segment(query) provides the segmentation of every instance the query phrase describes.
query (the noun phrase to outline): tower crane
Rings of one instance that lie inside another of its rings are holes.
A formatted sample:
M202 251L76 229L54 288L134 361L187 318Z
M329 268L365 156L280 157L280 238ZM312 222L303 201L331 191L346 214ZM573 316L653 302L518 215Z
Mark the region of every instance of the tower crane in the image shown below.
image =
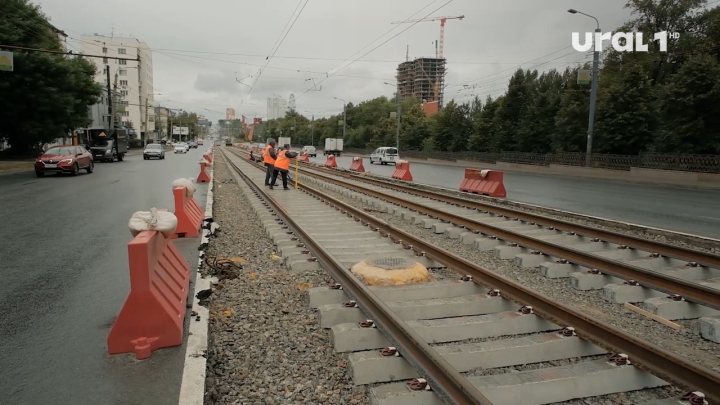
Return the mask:
M443 59L444 55L444 32L445 24L447 20L456 19L462 20L466 17L463 14L462 16L450 17L446 16L430 17L421 19L400 21L394 22L390 24L414 23L419 22L440 21L440 26L439 49L439 58Z

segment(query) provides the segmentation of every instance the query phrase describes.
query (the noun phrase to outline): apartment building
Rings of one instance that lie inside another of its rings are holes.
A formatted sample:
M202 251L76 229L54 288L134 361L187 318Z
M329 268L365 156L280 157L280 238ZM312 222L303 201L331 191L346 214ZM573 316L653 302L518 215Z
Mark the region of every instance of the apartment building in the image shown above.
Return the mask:
M107 55L107 58L89 58L97 67L95 81L105 86L107 82L107 68L110 73L110 85L114 86L117 76L117 91L120 97L117 104L121 117L121 126L135 129L143 140L154 140L153 133L155 117L154 100L152 52L148 45L136 38L128 37L102 36L102 35L82 35L82 52L87 54L100 55ZM111 57L129 59L127 60L110 59Z
M288 102L283 98L277 95L267 99L267 119L271 120L285 117L285 115L289 110Z

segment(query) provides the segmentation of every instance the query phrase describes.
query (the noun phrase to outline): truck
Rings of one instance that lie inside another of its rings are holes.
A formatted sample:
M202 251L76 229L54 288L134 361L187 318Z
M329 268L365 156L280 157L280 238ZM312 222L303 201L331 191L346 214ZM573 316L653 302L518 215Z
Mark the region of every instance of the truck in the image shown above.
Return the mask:
M291 137L279 137L277 144L278 147L282 147L287 144L287 145L291 145Z
M86 130L87 138L89 142L89 150L93 157L93 161L106 161L113 162L117 159L118 162L123 161L124 157L128 150L128 134L126 129L122 128L111 129L97 128L91 128Z
M343 149L343 138L326 138L325 141L324 155L329 155L331 154L336 156L340 156Z

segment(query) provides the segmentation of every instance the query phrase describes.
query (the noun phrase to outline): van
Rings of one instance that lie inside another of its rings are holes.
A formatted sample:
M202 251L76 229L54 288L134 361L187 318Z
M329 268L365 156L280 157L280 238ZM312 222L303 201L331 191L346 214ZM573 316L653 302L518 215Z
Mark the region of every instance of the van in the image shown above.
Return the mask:
M304 146L302 149L301 153L304 153L312 157L316 157L316 148L313 146Z
M390 163L396 165L399 158L398 149L394 147L380 147L373 152L370 156L370 164L373 164L377 162L384 165Z

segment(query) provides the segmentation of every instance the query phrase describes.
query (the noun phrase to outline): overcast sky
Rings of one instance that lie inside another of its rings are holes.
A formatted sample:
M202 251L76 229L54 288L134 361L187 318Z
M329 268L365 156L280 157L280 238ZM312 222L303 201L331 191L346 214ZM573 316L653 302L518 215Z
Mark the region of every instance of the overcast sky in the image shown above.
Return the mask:
M81 50L80 35L93 33L135 37L145 42L153 49L154 83L157 103L204 114L213 121L224 117L225 107L235 107L238 115L266 117L266 98L276 93L287 99L292 92L297 97L297 110L304 115L327 116L342 111L343 103L333 97L356 103L383 95L393 97L395 68L405 59L408 45L410 58L435 56L435 42L439 37L439 21L392 25L392 22L436 16L465 16L464 20L448 20L445 31L445 55L448 59L445 98L467 101L475 94L483 97L500 95L505 91L508 78L516 68L559 69L590 58L571 49L571 32L593 32L596 23L587 17L567 13L567 9L574 8L599 18L603 32L614 30L630 18L629 10L623 8L627 0L451 0L392 0L309 0L293 27L259 77L258 73L297 7L305 4L305 0L124 0L120 1L44 0L40 4L55 26L68 32L71 47ZM321 91L313 90L313 78ZM464 90L463 84L476 87Z

